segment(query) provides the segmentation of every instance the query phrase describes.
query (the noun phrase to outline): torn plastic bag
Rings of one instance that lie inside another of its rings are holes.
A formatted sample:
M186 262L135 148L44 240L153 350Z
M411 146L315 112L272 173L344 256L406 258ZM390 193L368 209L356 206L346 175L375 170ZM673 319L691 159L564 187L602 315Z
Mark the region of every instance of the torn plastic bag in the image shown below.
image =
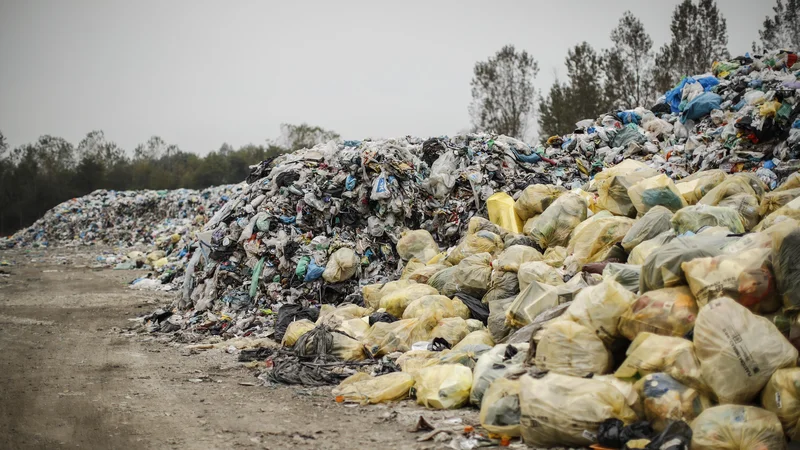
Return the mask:
M641 332L631 343L626 353L626 358L613 375L621 380L635 381L653 373L664 372L684 384L704 393L710 393L710 388L703 382L701 373L700 364L697 358L692 341L682 338L658 335L647 332Z
M482 297L488 289L492 273L492 255L488 253L479 253L465 258L457 265L453 275L457 284L457 291L466 293L475 297Z
M285 332L281 344L286 347L292 347L299 338L299 337L315 328L316 325L308 319L302 319L290 323Z
M653 207L633 224L622 240L621 244L625 251L629 253L638 245L647 240L654 238L660 234L672 229L671 220L673 212L662 206L658 205Z
M383 308L389 313L396 317L402 317L405 310L413 301L425 296L439 294L434 287L424 284L413 283L405 287L390 293L382 297L379 302L379 308Z
M640 180L658 175L657 171L638 161L628 159L595 175L594 181L598 192L597 204L599 208L609 211L614 215L632 217L636 214L636 210L628 194L628 189Z
M697 172L681 180L676 185L676 187L682 195L687 204L694 205L710 191L726 179L727 174L718 168L713 170L703 171Z
M682 263L682 268L690 288L701 308L711 300L722 297L729 297L756 313L773 313L781 307L781 301L777 292L775 279L772 274L770 261L772 254L772 248L752 248L733 254L722 254L715 257L696 258L690 261Z
M542 213L560 196L567 191L561 186L541 184L533 184L524 189L515 203L514 208L517 214L522 221L526 221L531 218Z
M485 392L496 379L503 377L510 368L515 366L525 372L521 366L525 361L529 348L529 344L510 345L504 344L500 344L495 346L490 350L482 354L476 363L473 373L473 382L470 394L470 404L480 407Z
M482 346L493 347L495 344L488 330L484 328L480 330L472 331L456 344L452 348L453 351L460 351L467 350L469 346Z
M761 403L765 409L776 414L782 425L785 432L793 442L800 440L800 368L778 369L771 377L761 394Z
M555 246L563 246L568 244L570 235L575 227L587 218L587 202L575 193L566 193L558 198L540 215L534 221L531 236L540 248L544 249Z
M725 245L735 240L735 238L698 236L688 236L675 238L649 255L642 266L642 272L640 280L640 293L645 293L652 290L680 285L685 283L685 279L681 264L696 258L717 256Z
M346 402L358 403L362 405L401 400L407 398L410 391L414 384L414 376L408 373L400 372L389 373L375 377L359 372L343 380L337 387L332 390L332 394L339 400Z
M458 245L450 253L447 258L448 262L454 265L458 264L466 257L481 253L499 254L499 252L503 250L504 246L501 236L492 232L484 230L481 230L473 234L466 235Z
M594 331L575 322L563 320L557 320L546 326L541 333L541 338L536 346L535 363L538 368L560 374L584 377L590 374L603 374L608 372L612 365L611 355L601 340Z
M416 258L425 264L439 252L438 246L431 235L427 230L407 230L401 234L396 246L398 254L403 260L408 260Z
M778 247L776 252L774 265L775 275L777 281L778 291L783 298L784 305L792 310L797 310L800 306L800 230L796 229L783 238Z
M776 190L772 192L766 193L763 196L757 213L762 216L767 216L800 196L800 188L793 188L795 189L781 190L783 191Z
M799 353L769 320L756 315L729 298L720 298L710 302L701 310L695 323L694 336L695 350L700 363L703 378L716 395L720 403L746 403L752 400L766 384L773 373L779 368L794 367Z
M758 211L759 207L758 199L753 195L741 193L728 197L719 202L718 206L731 208L738 212L742 220L745 231L749 231L757 226L760 220L760 216Z
M366 306L375 310L379 308L380 301L384 296L414 284L414 282L409 280L399 280L381 284L376 284L366 285L362 287L362 296L364 299Z
M526 375L520 378L521 434L523 441L529 446L546 448L560 446L587 447L595 443L600 424L608 418L617 418L629 424L637 419L636 415L626 403L624 395L616 388L606 382L563 375L555 373L549 373L543 377L538 379Z
M631 264L640 266L644 264L649 255L664 245L672 241L676 236L675 232L671 229L664 232L651 239L644 241L638 245L631 251L627 261Z
M662 206L673 212L674 212L688 205L687 204L671 179L663 174L653 177L644 179L631 186L628 190L628 194L639 216L643 216L652 208L656 206Z
M494 269L488 290L481 300L485 304L498 299L516 296L520 291L517 273L513 272L507 272Z
M800 196L770 214L761 221L754 231L762 231L774 225L783 220L789 219L800 220Z
M374 323L362 340L363 344L371 355L379 357L396 351L405 352L409 351L415 342L427 341L431 339L431 333L438 323L433 315L427 315L420 318L398 320L392 323L382 322Z
M492 382L484 394L481 402L479 419L482 427L490 433L511 437L518 437L520 433L520 403L519 399L520 383L519 379L498 378Z
M603 280L614 280L628 290L634 293L638 292L639 288L639 282L641 274L641 266L637 265L614 263L608 263L602 271Z
M557 246L553 247L550 247L545 250L542 261L549 265L553 267L558 268L562 267L567 256L567 252L566 247L562 246Z
M711 206L702 204L686 207L678 211L673 217L671 221L674 229L678 234L683 234L687 232L697 233L702 227L714 227L719 226L728 228L733 234L740 234L745 232L744 224L741 217L737 211L728 207Z
M339 249L331 255L322 276L325 281L329 283L336 283L350 279L354 276L360 264L360 259L352 249L343 247Z
M438 295L428 295L415 299L405 308L402 319L418 318L427 314L431 314L438 318L461 317L463 320L469 318L469 311L461 301L457 300L452 300L446 296Z
M618 324L623 313L627 311L636 298L634 294L615 281L608 279L596 285L584 288L576 294L571 304L559 319L572 321L586 327L595 333L600 339L609 345L618 335Z
M689 288L685 286L659 289L650 291L642 295L633 302L620 318L619 325L620 334L633 341L639 333L649 332L661 335L682 337L693 329L699 308Z
M364 348L360 342L340 332L331 329L325 325L319 325L312 330L305 333L300 336L295 343L294 350L295 355L301 357L312 357L317 358L330 355L335 357L342 361L360 361L365 359Z
M450 193L456 182L457 177L456 173L459 157L451 150L446 150L432 163L430 176L422 182L422 188L438 199L443 199Z
M569 264L565 261L569 273L578 272L583 265L594 262L606 261L614 246L622 240L634 224L634 220L626 217L609 217L598 219L590 226L573 235L566 252L571 255Z
M781 424L776 415L769 411L753 406L731 405L721 405L704 410L691 424L693 434L691 444L691 450L752 450L756 449L771 450L786 450L787 446Z
M489 316L489 307L481 302L481 300L463 293L456 293L454 299L462 302L469 310L470 315L470 319L474 319L479 321L484 324L486 324Z
M549 285L556 286L564 284L563 278L560 271L541 261L534 261L522 264L517 274L518 281L520 290L525 290L532 282L538 282Z
M491 335L493 340L497 343L503 342L513 330L514 328L506 324L506 315L509 308L516 298L511 296L510 298L495 300L488 303L489 313L487 320L487 328Z
M504 192L496 192L486 200L486 206L490 221L507 231L513 233L518 233L522 232L523 224L521 220L517 215L514 208L514 201L510 195Z
M645 417L655 431L660 432L664 430L670 422L680 420L690 422L694 419L704 410L712 406L711 400L706 396L696 390L681 383L665 373L654 373L646 376L636 384L637 390L641 399Z
M419 370L415 375L415 384L417 403L426 407L436 409L456 409L468 403L472 380L472 370L462 365L456 364L447 364L428 367Z
M521 245L514 245L512 246L507 246L498 256L493 266L503 271L517 272L523 263L535 261L541 261L543 255L533 247Z
M452 346L456 345L469 334L469 331L465 320L460 317L450 317L450 318L439 319L437 326L431 331L430 338L441 338L447 341Z

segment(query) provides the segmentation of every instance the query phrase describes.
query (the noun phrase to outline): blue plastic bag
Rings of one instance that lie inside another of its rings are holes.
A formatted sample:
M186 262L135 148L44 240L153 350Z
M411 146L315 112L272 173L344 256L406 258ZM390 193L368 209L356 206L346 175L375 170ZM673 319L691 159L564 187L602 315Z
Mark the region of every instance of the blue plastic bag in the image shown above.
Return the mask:
M695 120L703 117L709 114L714 109L719 109L722 101L721 97L714 93L708 92L704 92L688 103L681 117L681 123L684 123L688 120Z
M306 273L304 278L304 282L308 282L316 280L320 278L326 267L319 266L315 262L313 258L308 264Z

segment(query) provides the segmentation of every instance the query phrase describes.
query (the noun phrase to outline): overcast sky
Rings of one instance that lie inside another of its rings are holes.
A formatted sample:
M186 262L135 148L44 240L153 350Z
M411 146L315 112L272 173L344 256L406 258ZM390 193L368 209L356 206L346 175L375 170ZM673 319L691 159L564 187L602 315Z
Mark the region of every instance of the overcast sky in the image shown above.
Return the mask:
M469 127L470 83L473 65L510 43L531 53L539 62L541 71L535 82L537 89L547 90L558 73L564 75L563 60L569 47L586 40L598 49L611 45L608 36L625 10L630 10L643 21L657 49L669 38L670 14L679 0L598 1L594 0L524 1L265 1L158 1L0 0L0 128L12 146L33 141L41 134L58 135L76 144L90 130L99 129L129 151L155 133L186 150L204 154L226 142L236 146L278 137L280 124L306 122L334 130L346 138L452 135ZM729 48L734 55L748 51L765 16L771 12L773 0L717 0L728 24Z

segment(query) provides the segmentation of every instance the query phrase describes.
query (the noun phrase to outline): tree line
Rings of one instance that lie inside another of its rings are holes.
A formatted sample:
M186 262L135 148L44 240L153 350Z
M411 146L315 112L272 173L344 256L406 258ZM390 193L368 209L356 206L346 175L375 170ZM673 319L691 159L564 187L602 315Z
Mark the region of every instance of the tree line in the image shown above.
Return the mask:
M550 136L566 134L574 130L577 122L589 118L593 119L607 112L630 109L640 106L648 107L684 77L708 72L713 62L729 59L727 22L713 0L683 0L673 11L670 24L671 38L657 51L653 49L653 42L640 20L629 11L625 12L614 29L610 31L611 48L595 49L587 42L582 42L569 49L565 59L566 80L556 80L546 93L536 93L533 82L539 71L538 61L526 51L507 45L487 60L476 63L471 84L473 98L469 108L474 130L491 131L523 139L534 122L538 124L540 139L545 140ZM752 50L757 53L780 49L800 50L800 0L776 0L773 17L766 17L759 32L760 43L753 42Z
M264 145L248 144L235 149L227 143L204 156L184 151L156 136L135 147L131 155L100 131L91 131L76 146L60 137L45 135L34 142L11 149L0 131L0 235L7 235L32 223L50 209L65 200L87 194L99 189L120 190L193 188L200 189L216 185L238 183L247 178L250 165L278 156L283 153L307 147L340 137L334 132L306 124L296 125L283 124L281 128L281 137L274 142L269 141Z

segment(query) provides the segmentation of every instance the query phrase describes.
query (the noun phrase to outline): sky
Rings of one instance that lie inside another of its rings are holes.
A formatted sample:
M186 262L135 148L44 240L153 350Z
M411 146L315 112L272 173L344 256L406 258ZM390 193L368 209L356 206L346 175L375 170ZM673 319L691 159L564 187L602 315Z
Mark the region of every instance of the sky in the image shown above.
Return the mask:
M237 146L279 138L281 123L308 123L336 131L344 138L452 135L469 129L470 82L475 61L485 60L507 43L529 52L539 62L540 72L533 84L545 93L557 76L565 74L563 61L569 48L585 40L598 50L610 46L609 34L627 9L642 20L657 49L669 39L670 16L678 0L612 1L581 0L537 1L407 0L400 2L366 1L273 1L137 0L0 0L0 128L12 147L34 141L42 134L58 135L76 144L91 130L99 130L129 151L155 134L185 150L205 155L225 142ZM731 54L743 54L758 37L758 28L773 6L773 0L716 0L727 22Z

